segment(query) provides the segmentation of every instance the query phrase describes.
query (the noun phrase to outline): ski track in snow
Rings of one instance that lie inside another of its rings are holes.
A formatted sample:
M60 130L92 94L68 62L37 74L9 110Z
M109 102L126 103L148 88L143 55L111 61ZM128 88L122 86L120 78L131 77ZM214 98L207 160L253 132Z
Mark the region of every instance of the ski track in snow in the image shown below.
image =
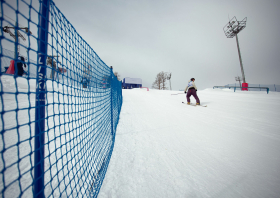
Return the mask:
M152 197L189 197L193 198L220 197L228 197L232 198L241 197L276 197L280 196L280 153L280 125L279 121L280 113L280 93L270 92L246 92L227 90L218 90L208 89L197 92L203 106L207 104L208 108L202 108L184 105L182 101L186 102L185 94L173 95L179 91L164 91L139 89L123 90L123 103L118 126L113 154L102 186L98 197L120 197L124 198L139 197ZM190 102L195 102L193 97Z

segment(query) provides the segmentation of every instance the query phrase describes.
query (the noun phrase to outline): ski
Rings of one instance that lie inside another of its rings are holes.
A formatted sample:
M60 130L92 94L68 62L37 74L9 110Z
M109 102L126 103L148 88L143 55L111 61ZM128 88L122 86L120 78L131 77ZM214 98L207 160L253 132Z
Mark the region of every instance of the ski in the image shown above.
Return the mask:
M194 107L198 106L203 107L207 107L207 105L198 105L191 103L190 106L196 106ZM181 103L188 105L187 103L183 102Z

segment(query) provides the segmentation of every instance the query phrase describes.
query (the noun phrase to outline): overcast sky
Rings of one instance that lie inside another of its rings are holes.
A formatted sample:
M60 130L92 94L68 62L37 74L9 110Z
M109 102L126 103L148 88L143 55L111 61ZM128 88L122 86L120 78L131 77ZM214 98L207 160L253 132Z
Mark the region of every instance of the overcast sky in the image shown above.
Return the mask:
M196 78L196 84L199 89L209 88L215 85L223 85L235 83L235 76L241 76L241 72L236 42L235 38L226 38L223 29L229 19L235 16L240 21L247 16L247 27L238 34L246 79L247 83L264 84L280 84L280 41L279 36L280 0L236 0L232 1L220 0L199 0L195 1L181 0L62 0L53 0L56 5L88 44L92 47L102 60L109 66L113 66L115 71L119 73L122 77L141 78L144 86L151 87L157 74L162 71L172 73L171 83L173 89L184 89L188 80L192 77Z

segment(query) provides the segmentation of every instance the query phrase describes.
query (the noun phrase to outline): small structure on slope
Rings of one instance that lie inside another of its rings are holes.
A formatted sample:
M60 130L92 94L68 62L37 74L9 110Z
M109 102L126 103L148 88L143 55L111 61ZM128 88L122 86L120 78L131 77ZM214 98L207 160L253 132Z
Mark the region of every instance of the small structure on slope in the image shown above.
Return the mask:
M137 88L141 88L142 86L142 79L138 78L131 78L127 77L123 79L122 84L123 89L128 89Z

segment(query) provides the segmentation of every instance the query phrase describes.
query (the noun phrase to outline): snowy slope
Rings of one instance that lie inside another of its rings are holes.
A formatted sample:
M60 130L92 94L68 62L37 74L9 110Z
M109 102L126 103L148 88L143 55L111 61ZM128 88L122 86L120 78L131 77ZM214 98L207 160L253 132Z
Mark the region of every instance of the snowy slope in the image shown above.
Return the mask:
M119 197L126 198L137 197L141 198L170 197L193 197L200 198L213 197L217 198L256 197L262 198L267 197L280 197L280 111L280 93L270 92L245 92L228 90L208 89L197 92L202 104L209 105L205 108L189 106L180 103L186 100L184 94L172 95L179 91L162 91L141 89L123 90L123 105L117 130L115 146L108 170L98 197Z
M47 94L46 101L47 108L46 113L47 118L45 124L46 133L45 134L45 141L46 145L45 154L46 158L45 163L45 184L46 182L45 193L47 198L51 193L57 197L62 197L57 187L62 191L66 188L63 182L68 182L73 186L80 185L72 189L67 187L67 192L74 197L81 197L89 189L87 185L92 182L92 178L85 172L90 170L81 168L87 161L86 156L91 156L93 160L97 158L96 154L94 150L77 148L95 136L94 130L97 130L96 124L102 124L95 121L97 117L103 116L95 114L95 108L88 108L89 103L94 105L90 107L95 107L95 102L98 95L91 92L87 92L73 86L59 84L54 81L48 80L46 83ZM32 168L34 165L34 134L36 81L33 79L17 78L7 75L2 75L0 83L0 90L2 92L0 103L0 111L5 112L3 115L3 122L0 122L0 129L7 130L0 137L0 149L2 152L4 145L6 149L0 162L0 170L3 170L4 165L10 168L4 169L5 177L5 184L9 187L5 190L5 194L2 194L3 186L3 176L1 173L0 190L0 197L18 197L22 190L26 192L20 197L33 197L32 192ZM19 190L19 183L16 181L21 172L20 184L23 188ZM72 156L65 160L61 160L66 154ZM92 164L91 169L99 169L96 164ZM87 119L91 120L95 125L88 126L89 123ZM87 131L92 134L87 137L83 137ZM109 152L104 148L103 151L98 153ZM17 115L15 109L19 109ZM18 147L14 146L19 143ZM18 124L20 126L17 131Z

